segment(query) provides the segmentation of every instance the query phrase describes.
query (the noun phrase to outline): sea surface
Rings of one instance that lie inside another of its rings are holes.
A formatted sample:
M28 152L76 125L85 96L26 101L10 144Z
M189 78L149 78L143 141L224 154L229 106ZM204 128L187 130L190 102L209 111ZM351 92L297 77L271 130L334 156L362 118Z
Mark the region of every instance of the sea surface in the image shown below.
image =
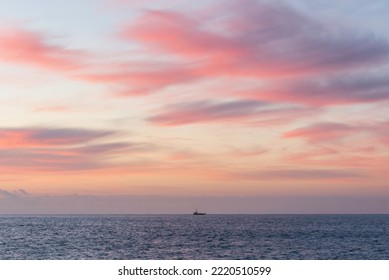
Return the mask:
M82 215L60 216L4 216L0 217L0 259L64 259L68 260L75 259L146 259L278 259L295 260L332 259L384 259L389 260L389 215L208 215L204 216L182 215Z

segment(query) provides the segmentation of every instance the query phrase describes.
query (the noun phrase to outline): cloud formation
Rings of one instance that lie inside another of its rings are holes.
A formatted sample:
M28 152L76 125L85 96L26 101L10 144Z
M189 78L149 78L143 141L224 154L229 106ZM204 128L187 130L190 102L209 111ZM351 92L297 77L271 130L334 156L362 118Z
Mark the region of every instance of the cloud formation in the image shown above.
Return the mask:
M0 27L0 59L7 62L21 64L29 65L50 70L63 71L75 70L83 66L79 58L83 56L83 52L52 44L48 42L47 37L38 32L29 31L29 30L18 27Z
M254 101L235 101L219 103L206 101L198 101L198 102L178 104L174 105L166 112L153 116L148 119L151 122L163 125L179 125L200 122L208 122L224 120L225 121L236 119L240 119L251 116L267 105L263 103Z
M388 143L389 135L387 132L389 122L385 121L383 122L362 123L356 124L349 124L333 122L327 122L315 123L308 126L298 128L288 131L283 134L283 138L302 138L313 144L330 143L338 144L349 137L354 139L354 141L365 142L369 144L382 144L386 145Z
M131 40L137 40L157 53L179 56L186 60L198 62L197 72L205 76L252 77L262 78L275 77L287 77L339 71L380 63L383 59L387 59L389 52L389 45L383 40L369 34L363 34L357 31L340 27L336 31L297 11L290 6L284 5L279 2L259 1L245 1L244 5L239 1L235 1L225 7L223 11L217 10L218 15L224 16L211 15L205 18L195 14L190 15L178 12L168 11L149 10L135 23L124 27L121 34L124 39Z
M190 66L176 65L165 63L161 64L161 63L150 64L146 63L130 63L126 65L108 64L108 69L96 70L92 69L88 72L79 76L82 79L94 83L114 86L117 92L117 95L122 96L146 95L173 85L177 85L192 82L198 79L198 75L192 70Z
M360 130L360 128L345 124L339 123L331 123L328 122L324 123L317 123L310 126L295 129L287 132L283 134L283 138L290 138L301 137L306 139L310 142L314 143L328 141L335 141L354 134Z
M252 78L270 82L268 86L256 89L246 94L253 98L313 105L344 104L359 102L372 102L387 99L387 83L384 75L362 79L355 75L324 79L323 75L340 75L386 64L389 54L389 44L384 40L374 35L361 32L352 28L339 26L332 28L286 4L279 2L245 0L243 6L241 1L228 1L222 5L216 5L206 13L202 12L187 13L168 10L147 10L137 20L124 24L120 32L120 37L132 44L138 43L144 55L156 57L148 61L126 59L120 63L109 61L103 53L93 55L93 59L90 51L75 50L50 43L50 38L45 34L18 27L0 27L0 59L12 63L23 64L58 71L73 78L112 87L116 95L125 96L150 94L175 85L192 84L199 81L224 77L237 79ZM282 84L278 80L274 83L276 78L283 78Z
M322 106L345 105L360 103L371 103L389 99L389 83L385 76L381 74L372 74L366 73L362 74L353 74L349 75L331 76L305 78L290 80L286 80L270 83L265 86L254 89L238 91L238 95L242 97L251 98L273 102L287 102L313 106Z
M110 139L117 134L117 131L84 129L74 128L37 128L4 128L0 129L0 167L3 169L16 169L43 171L56 171L79 170L96 169L125 166L125 163L119 164L114 161L115 157L131 154L140 153L146 153L156 148L152 145L147 143L126 141L120 142L114 142Z
M167 106L158 113L146 119L153 124L165 126L174 126L201 123L225 123L247 124L255 126L262 124L271 124L284 123L308 114L314 113L311 108L283 106L274 106L274 104L252 100L245 100L223 101L216 101L204 100L193 102L184 102Z
M12 148L17 147L21 148L26 147L52 146L71 145L80 144L100 138L115 134L115 131L103 131L85 129L65 128L38 128L0 128L0 148Z

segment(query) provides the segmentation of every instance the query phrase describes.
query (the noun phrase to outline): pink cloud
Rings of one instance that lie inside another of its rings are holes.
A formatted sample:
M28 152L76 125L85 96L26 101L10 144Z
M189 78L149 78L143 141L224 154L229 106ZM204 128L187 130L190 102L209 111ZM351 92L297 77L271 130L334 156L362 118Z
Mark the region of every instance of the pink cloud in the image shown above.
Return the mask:
M180 150L178 151L172 152L172 153L168 155L169 162L170 161L189 161L204 158L204 154L198 153L188 150Z
M163 51L189 57L194 57L212 56L224 53L226 55L231 54L235 51L239 51L239 44L235 47L231 45L231 41L226 37L201 29L197 26L201 26L201 22L178 12L150 10L141 17L137 23L126 27L122 30L121 34L124 39L136 39L148 45L151 49L162 48Z
M200 101L196 102L185 103L174 105L169 108L164 112L153 116L148 119L150 122L162 125L180 125L201 122L226 121L246 118L261 110L261 106L266 106L264 103L248 101L236 101L219 103L215 103L207 101Z
M352 143L360 143L362 147L371 147L371 145L379 145L377 144L387 145L389 137L388 128L389 122L383 122L356 124L355 125L349 124L329 122L315 123L309 126L297 128L284 133L283 138L303 138L312 144L333 143L339 144L344 140L348 138L353 138Z
M129 40L137 40L145 46L158 53L172 55L185 59L198 62L198 73L204 76L267 77L308 75L353 69L379 63L389 55L389 46L383 40L341 27L336 32L289 7L278 3L271 3L263 1L246 1L244 5L237 1L207 18L194 14L189 15L177 12L152 10L147 12L134 24L126 25L120 34L123 38Z
M355 134L356 131L360 131L359 128L344 124L338 123L332 123L326 122L328 123L319 123L309 126L295 129L287 132L283 134L283 138L294 138L299 137L307 139L310 142L316 143L326 141L335 141L348 136Z
M284 133L285 139L292 138L300 138L308 143L301 151L298 149L285 153L280 161L290 164L301 166L318 166L327 167L329 166L343 168L356 168L363 171L367 174L371 174L375 178L381 178L385 172L380 171L383 167L388 165L388 159L382 152L387 149L389 136L386 129L388 124L387 122L379 122L375 123L367 123L363 125L356 125L337 123L318 123L305 127L298 128Z
M287 165L308 166L312 167L327 168L329 167L342 169L347 168L355 170L359 170L375 179L380 180L384 177L387 177L387 172L384 171L386 166L389 164L389 159L384 155L375 147L363 146L359 148L360 143L353 145L349 143L346 143L341 145L312 147L307 147L302 151L296 150L292 152L284 154L282 159L280 161Z
M240 1L227 2L223 5L207 8L207 14L200 10L191 14L164 10L148 10L134 22L128 23L123 26L120 33L121 38L140 45L141 54L159 57L148 62L125 61L121 64L112 62L103 61L104 53L94 57L93 63L86 57L87 53L51 43L50 37L18 27L0 28L0 60L58 71L81 70L72 74L72 78L108 86L120 96L149 94L169 87L222 77L235 78L257 78L269 80L279 77L293 79L298 79L302 77L328 74L332 75L384 64L389 54L389 44L373 35L364 34L356 30L339 26L335 30L284 4L266 1ZM241 94L252 99L289 102L312 105L348 104L358 102L370 102L387 98L388 86L383 83L381 78L361 84L359 77L351 78L345 77L346 83L335 81L296 81L280 86L269 86ZM162 63L160 58L169 59L170 63Z
M236 149L236 148L230 153L232 156L241 157L254 157L265 154L270 152L270 149L265 148L261 147L253 147L255 148L245 149Z
M0 28L0 59L7 62L30 65L56 71L73 70L81 67L80 58L83 54L81 51L73 50L49 43L46 36L39 33L16 27L10 28Z
M389 121L382 121L384 122L379 122L376 126L372 128L374 133L375 133L377 140L377 144L379 144L389 147Z
M50 146L73 145L87 142L114 134L114 131L100 131L79 129L67 128L0 128L0 148L12 148L19 147L17 148L31 147Z
M125 163L115 163L115 158L130 154L144 154L155 150L155 146L147 143L139 142L113 142L109 141L116 133L115 131L97 130L91 130L72 128L4 128L0 130L0 169L4 169L8 172L17 170L32 171L78 171L96 169L101 170L122 167L128 165ZM144 163L138 163L133 166L144 166Z
M176 66L163 64L163 65L157 63L152 65L148 63L130 63L130 65L110 65L110 68L115 68L118 70L110 71L100 71L90 70L89 73L84 74L79 78L95 83L117 86L118 95L124 96L133 95L144 95L162 89L171 85L175 85L190 82L195 80L198 78L191 68L186 66Z
M243 100L225 101L218 101L204 100L192 102L184 102L167 106L157 113L146 119L151 123L164 126L174 126L201 123L209 123L218 122L216 123L242 124L255 126L262 125L273 125L287 123L294 119L300 118L320 112L319 109L312 110L312 108L306 107L274 106L274 104L262 102L254 100Z

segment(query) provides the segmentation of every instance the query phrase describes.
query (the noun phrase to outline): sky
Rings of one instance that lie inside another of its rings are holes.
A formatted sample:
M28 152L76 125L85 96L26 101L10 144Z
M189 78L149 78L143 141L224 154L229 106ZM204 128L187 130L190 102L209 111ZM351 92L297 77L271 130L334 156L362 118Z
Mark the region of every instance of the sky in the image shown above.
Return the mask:
M325 1L321 0L218 0L210 1L168 0L164 1L136 0L26 0L0 2L0 214L40 214L191 213L195 209L212 213L389 213L389 33L388 24L389 2L384 0Z

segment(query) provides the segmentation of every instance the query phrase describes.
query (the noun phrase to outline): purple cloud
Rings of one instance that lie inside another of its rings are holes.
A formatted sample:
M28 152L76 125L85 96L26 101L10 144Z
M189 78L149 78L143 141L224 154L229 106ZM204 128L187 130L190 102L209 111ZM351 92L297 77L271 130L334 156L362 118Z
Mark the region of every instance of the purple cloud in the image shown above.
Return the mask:
M33 127L31 128L0 128L0 147L23 147L40 146L71 145L80 144L105 137L114 135L116 131L83 129L73 128L57 128Z
M206 78L218 76L237 77L282 77L330 73L376 65L382 65L389 55L389 44L385 41L372 34L366 34L353 29L340 26L332 30L328 25L315 20L291 7L277 2L259 1L234 1L215 10L215 14L206 17L193 14L189 15L177 12L167 11L147 11L135 24L131 24L124 27L121 34L124 39L137 40L145 46L156 52L180 57L188 61L197 62L196 73Z
M149 117L147 120L152 123L165 126L173 126L197 123L225 122L232 123L238 123L242 124L243 121L248 121L252 125L281 123L304 116L308 113L313 113L312 108L274 106L274 104L251 100L217 101L202 100L202 101L174 104L163 108L161 112Z
M266 100L270 102L285 102L317 106L345 105L359 103L370 103L389 99L389 82L386 76L380 75L366 74L356 73L358 74L341 75L325 77L320 77L305 79L286 80L281 83L270 83L260 88L239 92L238 95L261 100Z

